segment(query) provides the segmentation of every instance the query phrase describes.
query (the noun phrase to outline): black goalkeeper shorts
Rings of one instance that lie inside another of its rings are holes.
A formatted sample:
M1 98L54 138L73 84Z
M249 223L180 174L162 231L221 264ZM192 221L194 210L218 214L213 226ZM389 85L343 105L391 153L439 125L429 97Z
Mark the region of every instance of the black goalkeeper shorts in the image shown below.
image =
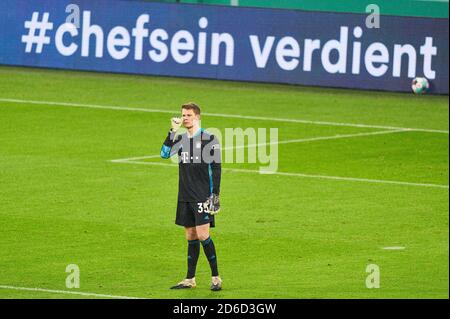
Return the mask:
M203 203L189 202L181 202L179 201L177 206L176 219L175 224L186 227L193 227L203 225L209 223L211 227L215 227L215 223L214 216L207 213L203 211L202 206Z

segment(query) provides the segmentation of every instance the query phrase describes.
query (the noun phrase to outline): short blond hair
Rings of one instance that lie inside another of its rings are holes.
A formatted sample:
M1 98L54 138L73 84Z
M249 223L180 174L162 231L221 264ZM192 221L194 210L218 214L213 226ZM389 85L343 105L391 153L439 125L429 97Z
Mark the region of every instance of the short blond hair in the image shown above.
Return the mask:
M200 115L201 113L200 107L195 103L191 102L185 104L183 104L181 108L181 109L192 110L193 110L196 115Z

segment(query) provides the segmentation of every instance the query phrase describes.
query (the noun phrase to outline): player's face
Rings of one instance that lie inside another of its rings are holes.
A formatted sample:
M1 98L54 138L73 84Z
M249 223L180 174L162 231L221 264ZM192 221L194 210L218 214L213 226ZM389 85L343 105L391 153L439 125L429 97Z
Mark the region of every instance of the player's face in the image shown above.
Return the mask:
M198 123L199 119L199 115L196 115L193 110L188 110L184 109L182 110L182 114L183 126L187 129L189 129L193 127L195 123Z

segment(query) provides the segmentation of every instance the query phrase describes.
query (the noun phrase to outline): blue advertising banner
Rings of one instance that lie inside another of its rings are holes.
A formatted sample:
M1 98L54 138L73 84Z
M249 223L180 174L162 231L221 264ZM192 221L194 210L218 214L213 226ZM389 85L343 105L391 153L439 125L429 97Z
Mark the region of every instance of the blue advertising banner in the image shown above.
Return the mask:
M429 79L432 93L448 94L448 19L380 16L379 23L367 23L368 16L359 14L292 11L286 10L170 4L114 0L1 0L0 5L0 64L128 73L279 83L394 91L410 91L412 78L420 76ZM370 17L374 22L378 17Z

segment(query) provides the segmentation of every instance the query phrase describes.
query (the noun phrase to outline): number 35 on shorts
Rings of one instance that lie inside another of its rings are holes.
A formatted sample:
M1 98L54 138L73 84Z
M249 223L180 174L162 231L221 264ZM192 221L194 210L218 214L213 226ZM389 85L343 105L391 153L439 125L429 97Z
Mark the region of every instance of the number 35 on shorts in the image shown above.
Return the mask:
M205 206L204 208L204 203L199 202L198 204L197 202L198 208L197 212L200 213L208 213L208 210Z

